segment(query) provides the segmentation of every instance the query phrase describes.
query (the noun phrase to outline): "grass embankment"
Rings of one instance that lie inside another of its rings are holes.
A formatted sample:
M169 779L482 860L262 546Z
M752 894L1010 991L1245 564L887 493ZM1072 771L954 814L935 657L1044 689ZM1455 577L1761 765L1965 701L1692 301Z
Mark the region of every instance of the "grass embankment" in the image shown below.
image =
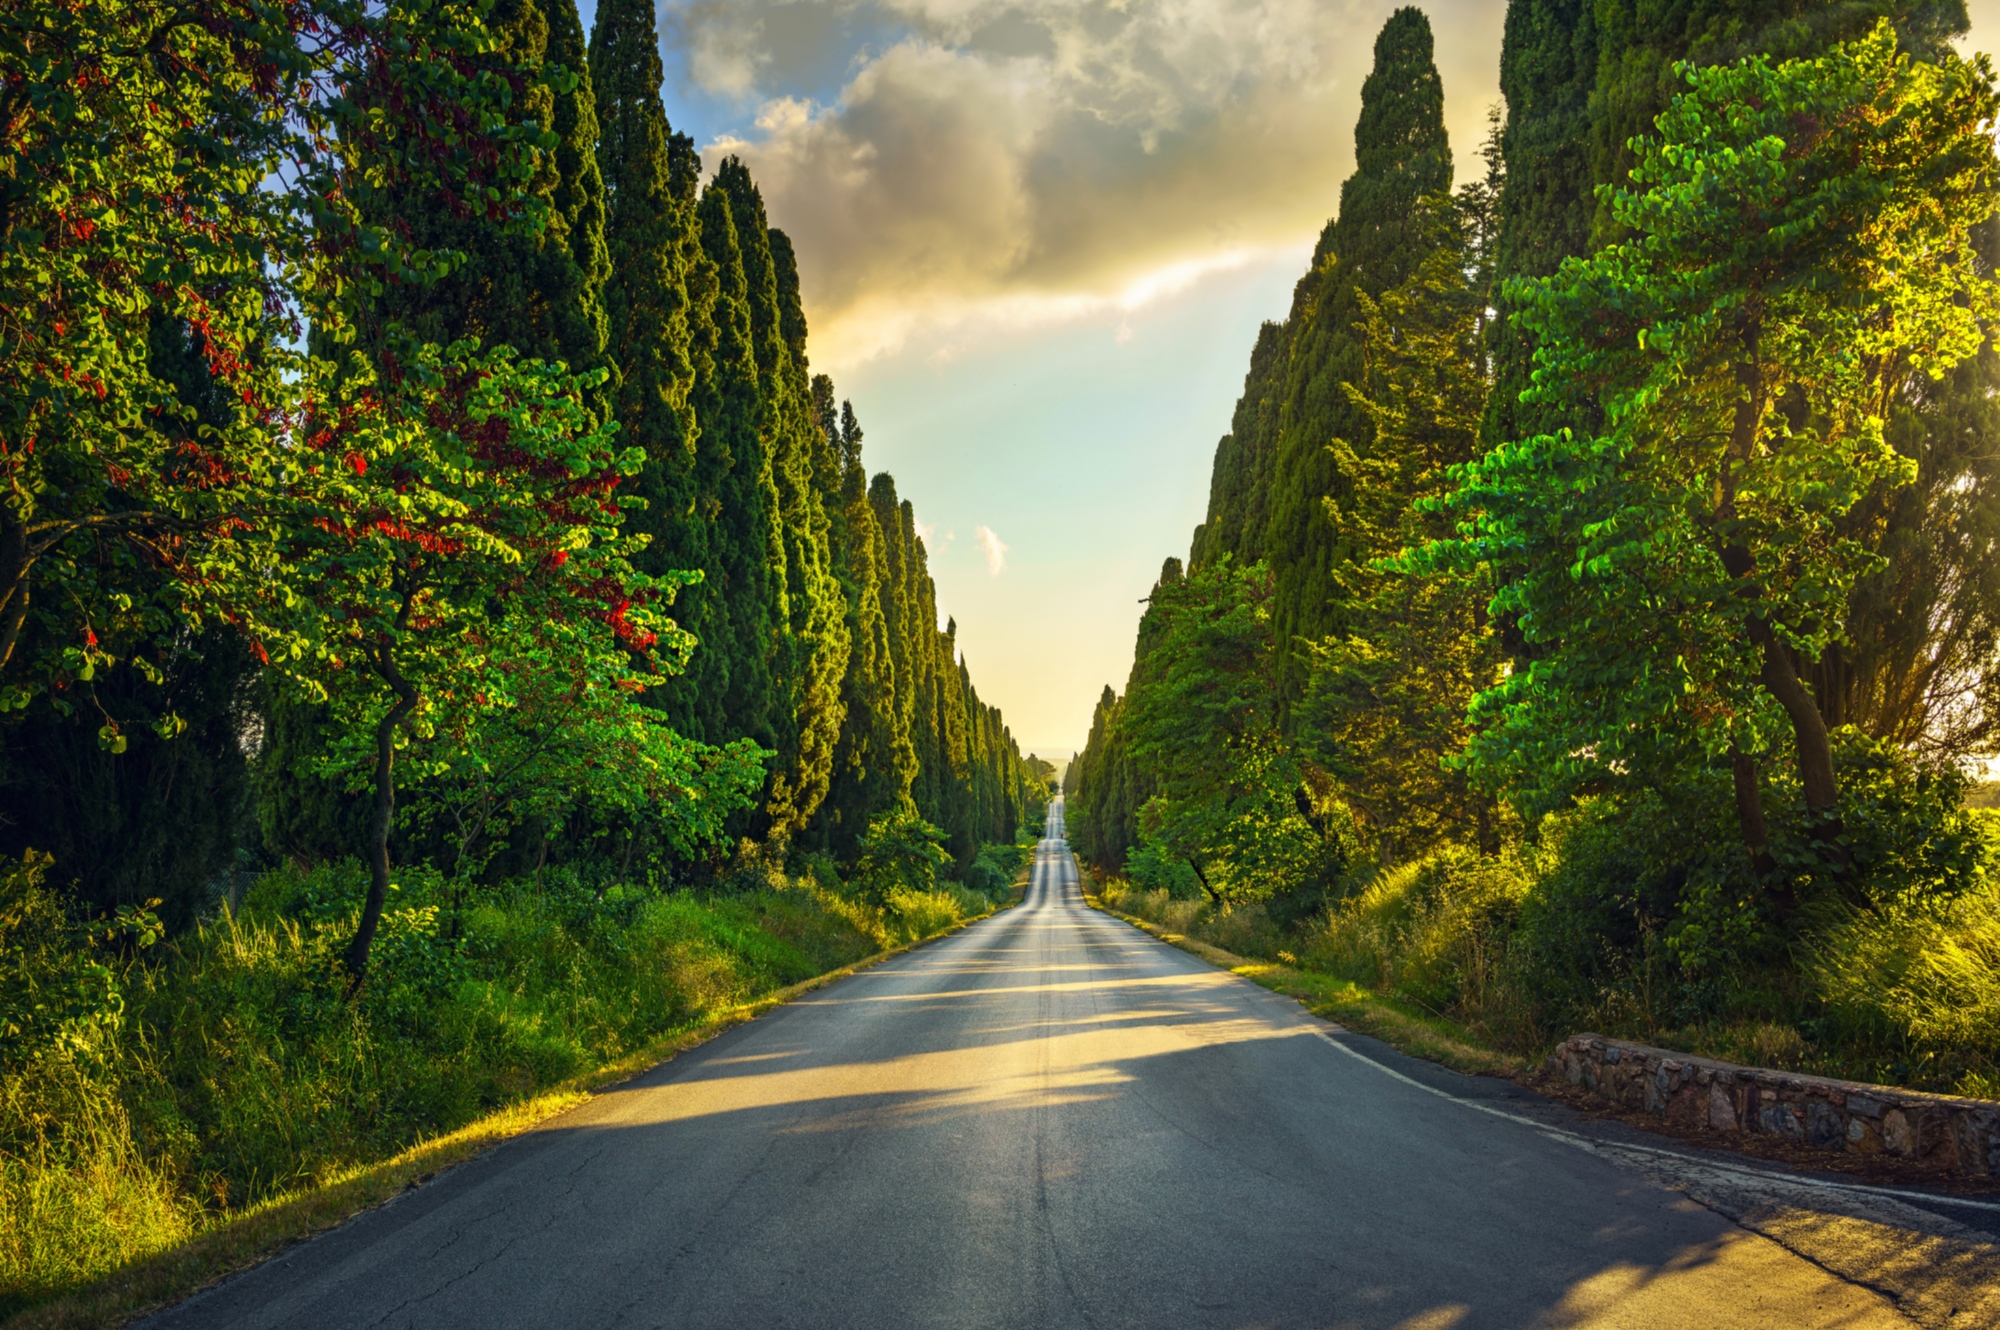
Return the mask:
M88 967L41 986L59 1000L65 983L111 982L123 1000L117 1020L65 1026L65 1037L9 1065L0 1096L0 1316L9 1328L109 1326L333 1224L580 1102L596 1089L642 1070L796 995L989 913L1008 893L894 891L876 906L829 883L768 871L728 895L698 897L589 886L568 873L514 883L469 902L421 873L404 874L360 996L348 1002L338 964L362 879L352 866L267 875L238 910L121 965Z
M1255 904L1225 910L1111 877L1098 883L1103 906L1187 947L1220 949L1208 959L1300 999L1320 1014L1461 1070L1508 1073L1534 1064L1567 1034L1588 1030L1745 1064L1981 1097L2000 1097L2000 884L1986 865L1955 895L1882 900L1866 908L1827 909L1760 962L1691 973L1663 936L1642 931L1625 938L1591 884L1609 876L1572 846L1552 841L1539 856L1524 850L1489 860L1455 848L1364 878L1339 902L1282 930Z

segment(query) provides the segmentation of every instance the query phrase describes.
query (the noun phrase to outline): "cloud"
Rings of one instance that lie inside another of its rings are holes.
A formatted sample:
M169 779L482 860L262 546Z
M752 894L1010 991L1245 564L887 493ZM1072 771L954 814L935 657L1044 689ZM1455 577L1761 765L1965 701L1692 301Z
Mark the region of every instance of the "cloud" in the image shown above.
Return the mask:
M706 146L709 155L740 154L761 184L772 219L797 242L816 362L836 367L895 350L914 338L944 341L978 332L1134 309L1218 268L1240 264L1311 237L1336 207L1340 180L1350 170L1353 122L1375 35L1392 5L1376 0L698 0L672 7L690 78L706 93L756 107L755 124ZM1484 66L1497 64L1499 4L1432 5L1451 95L1451 45L1475 44ZM1455 147L1468 156L1489 91L1458 101ZM824 66L835 27L866 36L830 78Z
M990 528L981 525L975 528L975 535L977 542L985 556L990 576L997 577L1006 567L1006 556L1011 548L1001 541Z

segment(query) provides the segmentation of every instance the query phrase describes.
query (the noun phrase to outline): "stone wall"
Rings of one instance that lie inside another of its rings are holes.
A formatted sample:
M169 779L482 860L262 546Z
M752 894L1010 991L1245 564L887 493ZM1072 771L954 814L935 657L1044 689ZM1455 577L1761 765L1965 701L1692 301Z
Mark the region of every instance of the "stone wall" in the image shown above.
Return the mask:
M1896 1156L1979 1176L2000 1171L2000 1103L1916 1092L1734 1065L1586 1033L1571 1036L1547 1059L1547 1068L1599 1097L1699 1130L1779 1136L1830 1150Z

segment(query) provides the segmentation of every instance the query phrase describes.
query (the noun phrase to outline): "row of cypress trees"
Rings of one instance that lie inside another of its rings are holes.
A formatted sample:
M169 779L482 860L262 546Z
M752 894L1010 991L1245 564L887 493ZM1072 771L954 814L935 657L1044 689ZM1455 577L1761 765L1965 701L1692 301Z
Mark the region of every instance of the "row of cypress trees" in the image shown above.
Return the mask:
M1366 623L1371 562L1384 555L1363 489L1394 469L1408 438L1385 439L1366 356L1384 300L1417 303L1449 286L1470 341L1453 370L1465 384L1432 383L1431 474L1511 440L1576 424L1550 405L1522 402L1535 348L1508 317L1507 281L1553 274L1563 261L1619 238L1599 188L1626 182L1633 135L1646 132L1681 83L1675 63L1714 64L1758 52L1781 58L1812 54L1893 20L1904 49L1921 59L1967 29L1962 0L1510 0L1499 72L1505 118L1496 110L1484 177L1452 193L1452 163L1429 21L1418 8L1396 10L1379 35L1355 133L1355 166L1284 319L1261 327L1232 420L1215 453L1206 521L1195 530L1186 576L1224 565L1270 568L1273 669L1283 730L1308 751L1325 753L1329 645L1368 636L1407 638L1407 626ZM1846 638L1805 668L1829 727L1853 724L1870 738L1947 757L1979 749L2000 721L2000 509L1989 497L2000 484L1999 360L1989 348L1935 385L1914 385L1891 428L1898 448L1918 463L1917 483L1870 497L1844 519L1847 535L1886 557L1882 571L1861 581L1848 604ZM1070 771L1072 833L1088 857L1115 867L1142 837L1142 811L1158 791L1118 720L1127 700L1107 686L1097 707L1089 744ZM1464 799L1463 836L1490 845L1492 806ZM1447 422L1438 403L1458 390L1477 395L1472 419ZM1444 735L1444 752L1417 753L1408 770L1432 772L1458 736ZM1491 624L1503 655L1525 649L1509 622ZM1148 630L1142 625L1133 681L1147 675ZM1456 270L1426 288L1427 264ZM1169 560L1162 587L1184 576L1179 560ZM2000 256L1988 226L1987 256Z
M604 375L588 406L647 455L627 524L651 537L641 572L700 569L704 580L682 591L673 614L699 640L686 668L649 698L687 736L716 745L746 736L772 752L763 800L738 829L750 842L852 857L871 817L908 808L941 828L960 863L1036 815L1043 791L995 709L981 702L955 644L955 624L939 629L935 593L912 512L889 475L866 476L858 422L827 377L810 375L796 257L741 160L727 158L707 181L691 139L669 125L661 100L662 68L651 0L604 0L587 43L574 0L500 0L489 16L492 72L516 86L511 113L554 137L527 186L547 222L532 234L430 196L387 197L376 219L417 249L463 256L444 279L384 290L372 333L398 325L441 345L465 338ZM57 874L97 906L164 898L169 921L185 920L222 869L271 852L310 859L352 852L354 800L310 772L326 736L311 709L275 698L244 651L215 633L179 701L192 729L174 741L139 736L126 754L101 753L79 722L48 715L9 727L1 773L17 814L0 825L0 839L55 852ZM566 852L545 827L533 863ZM583 853L589 829L572 829L566 843Z

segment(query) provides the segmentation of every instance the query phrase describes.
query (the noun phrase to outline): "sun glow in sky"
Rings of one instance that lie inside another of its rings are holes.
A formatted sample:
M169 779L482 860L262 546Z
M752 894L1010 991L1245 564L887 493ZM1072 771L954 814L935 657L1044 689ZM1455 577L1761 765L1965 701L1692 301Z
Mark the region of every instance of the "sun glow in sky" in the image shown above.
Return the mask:
M1352 163L1352 129L1376 31L1396 5L1385 0L661 0L668 118L695 139L710 170L731 152L744 158L764 191L770 218L797 243L813 362L857 408L870 470L889 470L925 525L933 577L984 699L1001 707L1022 749L1063 755L1082 744L1099 690L1125 684L1140 605L1167 555L1182 556L1206 508L1210 458L1229 421L1259 322L1280 318ZM1504 0L1439 0L1428 5L1461 181L1472 172L1497 84ZM1973 0L1971 50L2000 42L2000 0Z

